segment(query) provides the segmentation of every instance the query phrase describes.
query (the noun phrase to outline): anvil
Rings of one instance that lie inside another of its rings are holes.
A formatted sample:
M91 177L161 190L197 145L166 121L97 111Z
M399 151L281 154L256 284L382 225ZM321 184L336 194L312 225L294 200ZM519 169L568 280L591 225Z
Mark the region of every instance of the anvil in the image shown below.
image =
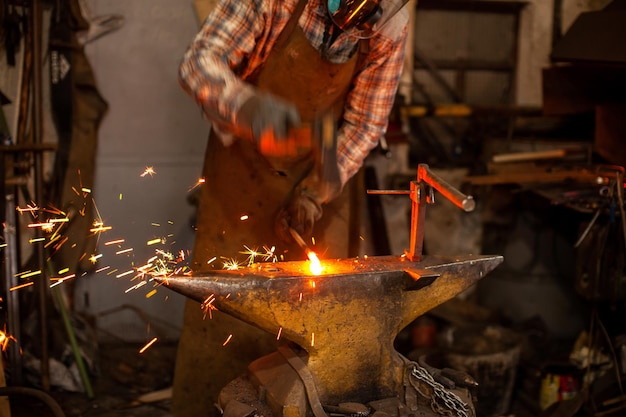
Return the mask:
M419 164L416 180L408 192L381 191L377 193L405 193L412 197L411 241L409 250L402 256L378 256L322 261L322 273L312 274L309 261L261 263L236 270L211 271L190 277L180 276L154 278L169 288L203 304L208 308L213 307L297 345L297 349L282 349L250 364L249 369L250 378L274 416L302 417L313 414L317 417L326 415L322 407L356 402L363 404L373 401L401 396L408 360L395 350L394 341L399 332L420 316L472 286L503 261L502 256L479 255L449 256L422 255L423 226L426 203L434 203L433 192L437 190L466 212L474 209L473 197L463 195L429 170L427 165ZM246 416L249 410L238 411L228 415Z
M323 272L318 276L310 273L308 261L261 263L233 271L212 271L191 277L179 276L157 279L169 288L201 303L208 302L219 310L297 344L307 353L303 358L312 378L321 404L337 404L350 401L364 403L370 400L394 396L401 390L405 363L401 354L394 349L394 339L400 331L418 317L471 286L502 262L502 256L475 256L453 257L425 256L418 262L413 262L402 256L384 256L322 261Z

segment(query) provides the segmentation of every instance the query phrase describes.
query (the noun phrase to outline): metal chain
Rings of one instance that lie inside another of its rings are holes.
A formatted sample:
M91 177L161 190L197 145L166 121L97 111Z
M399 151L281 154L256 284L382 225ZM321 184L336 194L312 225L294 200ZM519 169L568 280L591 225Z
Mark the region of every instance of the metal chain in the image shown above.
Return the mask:
M411 372L411 376L425 383L432 389L433 393L431 396L431 407L433 411L439 414L448 415L454 417L470 417L470 409L467 403L463 402L459 396L448 390L441 384L435 381L431 374L424 368L413 362ZM415 386L411 380L413 386L420 394L425 395Z

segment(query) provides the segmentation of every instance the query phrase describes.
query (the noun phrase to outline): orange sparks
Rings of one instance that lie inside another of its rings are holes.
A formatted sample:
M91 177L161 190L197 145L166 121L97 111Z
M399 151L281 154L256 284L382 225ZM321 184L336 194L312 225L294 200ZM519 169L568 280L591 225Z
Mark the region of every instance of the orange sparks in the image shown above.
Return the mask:
M191 191L196 188L200 186L206 182L205 178L199 178L197 182L191 187L190 187L188 191Z
M28 212L33 213L37 211L39 211L39 207L35 206L27 205L26 208L22 208L18 207L15 209L21 214L25 213L23 212Z
M156 172L152 166L147 166L144 171L140 176L140 177L144 177L148 175L152 176L151 177L156 174Z
M242 215L240 218L241 221L244 221L249 219L249 216L247 215Z
M229 343L232 338L232 334L230 334L223 344L223 346L225 346Z
M311 346L313 347L315 343L315 333L312 333L311 338Z
M38 271L27 271L16 275L16 277L23 279L29 278L41 274L41 270L36 270Z
M141 354L143 353L157 341L158 339L159 338L155 337L150 341L143 347L139 350L139 354Z
M212 310L217 310L217 308L212 304L215 300L215 296L216 295L212 294L206 299L205 299L201 305L202 310L204 311L204 315L203 319L206 318L207 312L208 314L210 319L212 319Z
M104 243L105 246L115 245L117 244L121 244L125 242L125 239L119 239L110 241Z
M280 340L281 335L282 331L282 327L280 327L278 331L277 337L276 340Z
M12 341L17 342L16 338L6 333L6 328L4 331L0 331L0 345L2 349L2 351L6 351L9 342Z
M97 254L94 254L89 257L89 261L93 264L96 264L99 258L100 258L104 255L100 254L96 255Z
M154 289L152 290L145 295L145 298L149 298L156 294L158 290Z
M120 274L116 275L116 278L121 278L130 275L134 274L136 272L133 270L129 270Z
M54 283L50 285L50 288L52 288L60 284L69 279L75 278L76 275L75 274L71 274L65 277L53 278L49 279L52 281L56 281Z
M226 259L223 263L223 268L227 270L237 270L239 269L241 265L239 263L236 259Z
M366 1L362 1L361 3L353 12L348 18L346 22L346 24L352 20L364 6L366 3Z
M105 225L101 222L94 222L94 227L90 229L90 232L95 233L111 230L113 228L110 226L103 226Z
M316 254L312 251L308 251L307 256L309 258L310 262L309 266L310 272L314 275L319 275L321 274L323 269L320 261Z
M13 291L23 288L33 285L34 285L34 282L30 282L23 284L12 287L8 290Z
M27 227L32 228L40 228L43 230L50 230L53 228L53 224L50 222L44 222L42 223L32 223L27 225Z
M125 293L129 293L129 292L137 289L141 287L147 283L146 281L142 281L137 284L131 287L126 290L125 289Z

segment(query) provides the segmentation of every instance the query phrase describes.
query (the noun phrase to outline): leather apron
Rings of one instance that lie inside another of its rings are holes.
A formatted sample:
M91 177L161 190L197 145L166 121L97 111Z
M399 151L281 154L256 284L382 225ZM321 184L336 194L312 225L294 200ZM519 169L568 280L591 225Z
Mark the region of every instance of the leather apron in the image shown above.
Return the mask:
M206 182L202 185L194 250L194 270L222 269L224 258L246 260L244 245L252 249L275 246L278 260L303 260L307 258L300 246L279 241L274 228L276 214L290 199L294 189L312 166L311 154L304 154L290 159L270 160L260 155L253 143L239 138L226 148L213 132L209 137L203 171ZM218 415L215 404L222 388L245 372L250 362L277 349L277 337L218 311L204 319L199 303L187 299L185 309L183 327L178 347L174 380L172 411L175 417ZM331 108L341 109L357 63L357 53L345 64L334 64L322 58L317 50L311 46L297 22L307 1L301 0L263 66L247 80L259 88L289 100L298 107L304 126L320 111ZM313 233L316 243L314 249L322 259L348 257L350 211L347 203L349 194L345 192L325 207L322 219L316 222ZM300 132L305 141L310 132ZM223 346L230 334L231 340ZM216 257L215 262L206 263Z

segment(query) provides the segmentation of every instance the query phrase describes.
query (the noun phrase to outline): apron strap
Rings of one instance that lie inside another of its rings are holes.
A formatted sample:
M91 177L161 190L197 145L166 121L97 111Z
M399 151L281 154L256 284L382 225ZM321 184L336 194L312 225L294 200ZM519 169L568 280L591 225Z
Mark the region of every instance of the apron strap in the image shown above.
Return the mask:
M289 20L283 29L276 42L274 48L281 48L286 43L293 31L298 22L299 18L309 0L300 0L297 4Z

